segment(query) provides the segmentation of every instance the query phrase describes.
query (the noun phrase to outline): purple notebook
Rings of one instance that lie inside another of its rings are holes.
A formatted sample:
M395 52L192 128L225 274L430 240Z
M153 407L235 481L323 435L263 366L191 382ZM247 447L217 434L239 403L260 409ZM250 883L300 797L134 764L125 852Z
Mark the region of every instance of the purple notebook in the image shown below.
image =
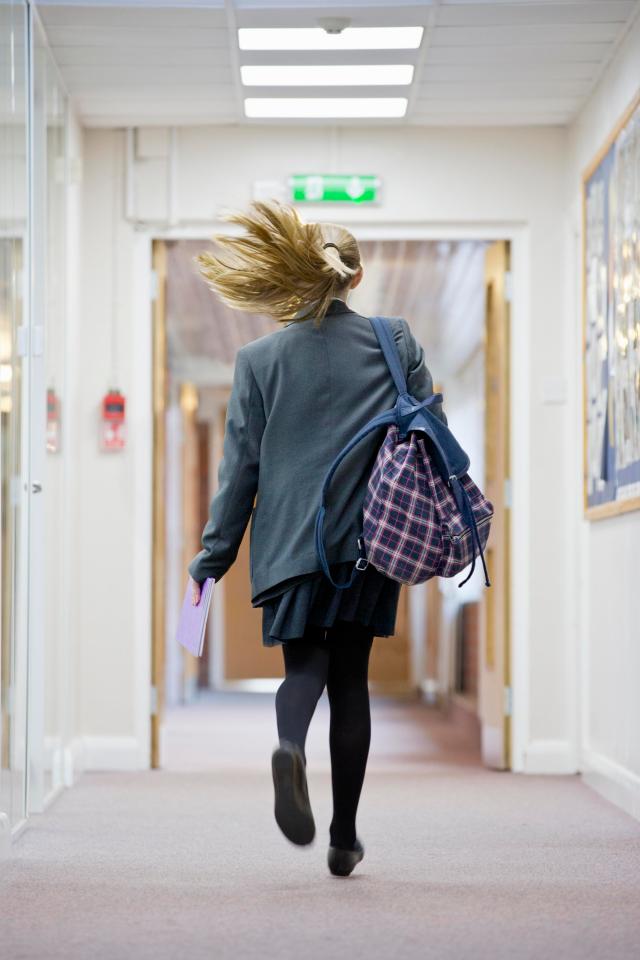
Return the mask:
M203 651L207 619L215 582L214 578L207 578L202 585L200 601L197 606L192 603L192 585L191 580L188 581L177 629L177 641L195 656L201 656Z

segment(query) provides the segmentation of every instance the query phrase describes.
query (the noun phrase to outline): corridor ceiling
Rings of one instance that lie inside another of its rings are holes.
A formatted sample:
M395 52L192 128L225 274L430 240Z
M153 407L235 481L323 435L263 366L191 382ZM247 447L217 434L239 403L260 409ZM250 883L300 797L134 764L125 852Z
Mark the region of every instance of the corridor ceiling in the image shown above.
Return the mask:
M303 0L203 0L114 3L110 0L63 4L42 0L37 5L55 59L83 124L94 127L249 123L328 123L324 120L255 120L244 117L245 97L327 97L326 87L243 87L240 71L242 65L413 64L413 80L409 86L348 86L331 88L331 97L408 97L407 113L402 119L329 121L348 124L483 125L566 124L572 120L589 94L640 9L640 0L435 0L410 4L354 1L347 5L330 0L321 5ZM238 27L318 27L318 17L348 17L352 26L424 26L421 46L414 50L251 51L239 49Z

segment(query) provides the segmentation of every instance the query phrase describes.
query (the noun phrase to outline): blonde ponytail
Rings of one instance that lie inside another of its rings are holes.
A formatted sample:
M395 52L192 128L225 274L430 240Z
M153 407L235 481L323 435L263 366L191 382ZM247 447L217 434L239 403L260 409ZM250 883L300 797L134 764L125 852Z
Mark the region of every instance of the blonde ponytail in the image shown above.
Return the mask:
M243 236L216 235L213 239L220 249L220 253L203 252L194 258L210 287L232 308L269 315L279 321L302 320L314 317L320 322L332 298L344 292L351 278L361 266L358 246L354 237L344 228L335 224L304 223L295 208L274 202L254 202L248 212L233 213L225 217L225 221L246 228Z

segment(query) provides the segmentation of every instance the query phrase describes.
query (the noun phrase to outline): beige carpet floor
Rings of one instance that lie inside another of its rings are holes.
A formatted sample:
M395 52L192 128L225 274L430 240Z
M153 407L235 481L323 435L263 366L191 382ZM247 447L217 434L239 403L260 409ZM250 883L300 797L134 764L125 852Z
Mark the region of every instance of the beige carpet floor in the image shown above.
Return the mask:
M494 960L615 960L640 958L640 825L583 785L578 777L529 777L488 772L479 766L472 742L424 707L376 700L372 749L359 818L359 832L366 846L365 860L347 881L331 877L326 868L326 838L331 811L326 742L328 709L322 701L309 740L310 791L319 834L311 848L296 849L281 836L273 820L269 757L274 732L272 696L223 696L170 717L164 748L168 770L135 774L87 774L29 827L15 845L13 859L1 865L0 956L5 960L147 960L267 960L319 960L323 958Z

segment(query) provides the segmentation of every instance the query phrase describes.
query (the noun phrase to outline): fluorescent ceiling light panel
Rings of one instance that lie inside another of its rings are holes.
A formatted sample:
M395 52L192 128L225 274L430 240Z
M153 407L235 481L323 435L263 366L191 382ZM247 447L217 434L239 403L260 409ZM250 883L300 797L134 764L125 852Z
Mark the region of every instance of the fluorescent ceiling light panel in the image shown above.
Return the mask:
M338 86L411 85L414 69L413 64L358 64L354 65L244 65L240 67L242 83L248 86Z
M372 98L244 98L245 115L249 118L396 118L405 116L408 100L404 97Z
M315 28L239 28L237 33L240 50L347 50L384 49L416 49L420 46L424 28L420 27L348 27L338 34L330 34L320 27Z

